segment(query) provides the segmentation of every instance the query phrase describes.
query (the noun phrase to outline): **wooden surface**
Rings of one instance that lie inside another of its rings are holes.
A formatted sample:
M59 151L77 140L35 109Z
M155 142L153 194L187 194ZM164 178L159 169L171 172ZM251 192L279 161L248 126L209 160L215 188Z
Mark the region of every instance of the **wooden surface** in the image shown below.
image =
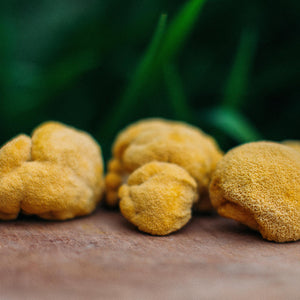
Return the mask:
M154 237L138 232L117 212L100 209L95 213L88 217L65 222L47 222L32 218L23 218L17 221L0 223L0 281L1 299L72 299L135 299L288 299L300 299L300 243L277 244L264 241L259 235L232 221L216 216L196 216L183 230L166 237Z

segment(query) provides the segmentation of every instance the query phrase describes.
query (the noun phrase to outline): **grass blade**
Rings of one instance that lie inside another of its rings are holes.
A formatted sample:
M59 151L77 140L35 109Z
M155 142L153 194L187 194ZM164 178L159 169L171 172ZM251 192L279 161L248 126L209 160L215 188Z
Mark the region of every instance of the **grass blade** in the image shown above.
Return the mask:
M115 133L118 129L121 120L127 116L130 112L131 108L137 105L139 98L140 92L148 82L153 73L153 68L155 68L157 54L160 48L164 35L166 26L167 14L162 14L159 20L156 30L150 43L136 70L134 75L125 92L122 98L117 103L113 112L109 118L104 124L105 130L101 130L101 134L107 134L108 136Z
M149 84L157 81L164 64L172 60L179 52L196 22L198 16L205 1L206 0L189 0L184 6L166 31L166 21L167 17L165 14L161 15L154 35L151 42L135 72L135 73L122 98L116 103L114 111L110 115L99 131L103 137L104 134L110 136L116 133L122 121L121 120L132 114L132 110L138 103L139 97L143 89Z
M242 114L235 110L223 108L216 108L218 109L213 109L206 112L202 115L210 125L215 127L222 131L230 137L239 143L249 142L262 139L262 137L260 134Z
M191 0L186 3L177 16L170 25L166 33L166 36L161 50L160 57L163 62L166 60L173 60L174 58L179 52L186 41L191 31L194 26L205 1L206 0Z
M169 63L164 66L164 78L169 96L171 106L173 110L175 118L181 120L189 122L193 122L193 114L188 105L188 101L185 95L183 85L177 69L174 64Z
M242 33L237 52L230 74L224 88L223 106L229 108L236 109L240 106L243 101L247 89L249 77L250 70L253 62L254 56L256 50L258 35L256 30L245 29Z
M148 79L148 75L153 72L150 72L154 66L158 51L162 42L165 30L166 25L167 15L166 14L162 14L158 23L157 28L153 37L153 38L136 71L131 82L126 90L124 95L119 106L123 104L127 107L128 104L134 103L136 97L141 90L144 86ZM123 111L121 106L119 109L120 112Z

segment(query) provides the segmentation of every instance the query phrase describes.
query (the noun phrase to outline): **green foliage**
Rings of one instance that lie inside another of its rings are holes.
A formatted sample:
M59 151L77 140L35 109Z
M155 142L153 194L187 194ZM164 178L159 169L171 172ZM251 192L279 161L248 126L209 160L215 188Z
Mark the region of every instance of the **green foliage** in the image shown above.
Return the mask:
M106 128L105 135L114 135L122 123L121 120L134 112L130 108L136 107L143 91L146 88L152 88L160 77L162 68L178 54L194 25L202 6L205 1L203 0L190 0L185 4L169 27L166 29L167 14L162 14L160 18L155 32L149 45L135 71L121 99L116 104L114 109L108 119L101 128L100 132L104 132L103 128ZM184 104L182 98L181 103L181 108ZM175 95L178 99L174 101L178 102L179 98ZM174 96L174 93L170 93Z
M219 107L219 108L207 110L203 116L203 117L209 124L210 126L218 128L221 132L227 135L239 143L244 143L258 140L262 139L261 135L245 117L240 113L237 110L228 108Z
M263 138L260 134L249 121L243 115L239 110L244 102L244 98L247 94L248 83L250 76L250 70L253 64L253 60L257 42L257 32L247 28L243 30L234 62L225 85L223 98L220 107L209 110L204 117L210 125L217 128L222 132L239 143L249 142L261 139Z
M176 57L186 41L193 27L195 26L197 18L198 18L204 3L207 1L203 0L190 0L185 4L171 23L167 31L161 50L159 54L159 58L162 62L171 61Z
M164 77L170 101L170 105L173 110L174 118L188 122L195 122L195 117L188 104L188 100L185 94L183 84L177 69L174 64L169 63L164 65Z
M243 30L238 48L235 59L233 63L232 69L228 77L224 90L224 94L223 105L230 108L236 109L240 107L243 102L244 98L247 94L248 81L250 77L250 70L253 65L253 61L255 53L258 37L256 31L250 30L248 28Z
M300 3L294 0L266 2L253 1L191 0L182 2L167 0L137 1L79 0L71 3L67 0L21 1L2 2L0 13L0 143L4 142L19 132L29 133L40 122L51 119L55 119L91 132L101 143L108 159L111 145L116 133L128 123L144 117L162 117L187 121L214 135L225 150L237 144L263 138L277 140L299 138L300 113L299 66Z
M163 14L160 18L155 32L152 39L139 64L136 69L134 74L123 95L121 99L116 103L115 108L111 115L109 115L108 120L104 124L104 128L101 128L101 134L104 130L106 135L114 134L118 129L123 118L132 113L130 109L138 105L138 101L143 89L150 85L151 82L153 82L155 74L157 71L157 67L156 62L158 53L160 49L163 39L166 25L167 15Z

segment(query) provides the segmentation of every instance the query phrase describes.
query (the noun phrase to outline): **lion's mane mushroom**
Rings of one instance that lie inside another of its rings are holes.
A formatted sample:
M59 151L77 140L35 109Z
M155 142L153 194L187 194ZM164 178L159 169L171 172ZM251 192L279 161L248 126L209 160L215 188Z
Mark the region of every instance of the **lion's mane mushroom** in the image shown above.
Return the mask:
M197 198L196 190L197 185L194 179L182 168L174 164L159 162L150 162L137 169L129 176L128 183L123 185L119 190L120 198L120 209L124 217L136 226L142 231L155 235L166 235L183 227L188 222L191 217L191 211L192 205Z
M280 242L295 241L300 239L300 153L289 147L277 143L269 142L254 142L237 147L228 152L219 162L213 175L210 187L210 195L212 203L220 215L231 218L244 224L255 230L259 231L265 239L272 241Z
M117 137L113 146L113 157L108 165L108 173L106 176L106 203L111 206L115 206L119 203L118 191L119 187L126 182L129 175L134 171L148 162L157 161L173 163L185 169L197 181L198 196L198 200L195 204L195 209L201 211L209 211L212 209L208 195L208 188L212 173L218 161L222 156L221 152L213 138L207 135L199 129L185 123L160 119L146 119L133 124L124 129Z
M118 205L119 201L118 191L121 185L126 182L130 171L127 170L123 162L122 158L125 151L139 134L150 129L158 129L163 127L167 124L163 120L157 119L150 119L137 122L127 127L119 133L112 147L113 157L108 164L108 171L105 178L105 184L106 188L105 195L105 200L108 205L112 207L116 207Z
M113 146L113 157L108 165L108 173L106 177L106 201L108 205L113 206L117 205L121 197L120 208L123 215L141 230L151 234L164 235L176 230L185 225L190 218L193 204L196 210L207 211L212 209L208 196L208 188L212 173L215 168L217 161L221 158L222 154L214 140L195 127L184 123L159 119L146 119L133 124L123 130L117 137ZM144 175L155 172L155 179ZM137 186L135 181L146 182ZM138 179L139 175L143 179Z
M33 133L31 138L25 135L20 135L10 141L0 149L0 219L5 220L15 219L20 213L36 215L44 219L63 220L92 213L101 198L104 189L103 170L103 164L100 147L92 137L86 133L56 122L47 122L38 127Z

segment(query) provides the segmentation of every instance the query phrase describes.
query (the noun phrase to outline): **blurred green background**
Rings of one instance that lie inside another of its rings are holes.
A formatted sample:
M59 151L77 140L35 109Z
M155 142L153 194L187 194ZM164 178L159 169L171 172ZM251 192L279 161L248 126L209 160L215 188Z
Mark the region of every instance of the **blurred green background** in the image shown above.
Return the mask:
M240 143L260 139L280 140L287 139L300 139L300 91L299 86L300 54L300 0L255 1L225 0L192 0L188 1L166 0L25 0L0 1L0 144L21 132L30 133L33 128L41 122L49 119L58 120L90 132L102 145L106 158L109 157L111 143L119 130L132 121L146 117L162 117L187 121L214 135L224 150Z

